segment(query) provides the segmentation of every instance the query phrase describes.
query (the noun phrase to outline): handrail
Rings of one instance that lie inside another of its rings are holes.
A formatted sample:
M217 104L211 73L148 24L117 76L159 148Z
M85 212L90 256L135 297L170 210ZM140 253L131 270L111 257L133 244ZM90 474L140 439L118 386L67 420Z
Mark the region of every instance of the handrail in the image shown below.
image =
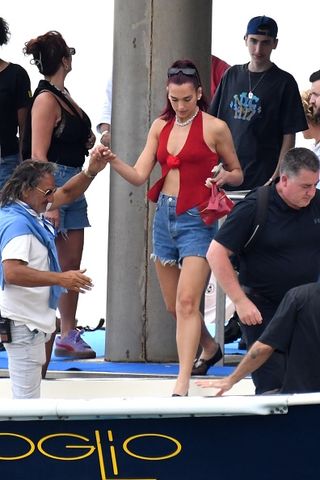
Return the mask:
M220 365L224 365L224 328L225 324L226 304L226 295L220 286L217 281L216 288L216 308L215 331L215 338L217 342L220 346L223 353L223 358L216 364ZM251 190L244 190L238 191L227 192L230 199L236 202L242 200L247 194ZM226 217L224 217L218 221L218 227L220 228L224 221Z

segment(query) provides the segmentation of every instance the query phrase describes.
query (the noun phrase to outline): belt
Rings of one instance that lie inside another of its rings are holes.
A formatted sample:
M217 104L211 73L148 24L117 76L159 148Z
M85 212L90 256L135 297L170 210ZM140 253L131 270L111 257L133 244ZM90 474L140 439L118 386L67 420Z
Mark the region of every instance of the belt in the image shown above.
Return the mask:
M7 317L0 317L2 320L7 320L11 322L15 322L16 321ZM33 333L38 334L39 332L39 330L38 329L34 329L30 331Z

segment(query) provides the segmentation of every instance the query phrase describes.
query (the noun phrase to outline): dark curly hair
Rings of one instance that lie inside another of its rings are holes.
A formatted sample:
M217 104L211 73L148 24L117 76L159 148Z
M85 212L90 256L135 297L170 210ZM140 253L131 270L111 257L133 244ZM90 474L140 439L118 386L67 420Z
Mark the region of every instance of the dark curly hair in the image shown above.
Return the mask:
M0 46L7 44L11 35L10 30L9 32L9 27L8 23L3 19L5 18L0 17Z
M34 59L30 61L37 66L41 74L50 76L55 74L59 68L63 57L69 57L70 55L69 49L64 39L60 33L56 31L50 31L45 34L37 37L26 42L23 51L24 55L32 55Z

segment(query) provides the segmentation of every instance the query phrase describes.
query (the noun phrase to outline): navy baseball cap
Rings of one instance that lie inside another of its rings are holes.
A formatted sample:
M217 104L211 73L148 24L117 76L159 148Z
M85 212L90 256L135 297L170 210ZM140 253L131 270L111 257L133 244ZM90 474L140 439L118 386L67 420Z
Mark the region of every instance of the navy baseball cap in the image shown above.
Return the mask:
M252 35L264 35L272 37L275 39L277 38L278 28L277 23L272 18L265 16L259 16L252 18L249 22L247 27L246 36L251 34Z

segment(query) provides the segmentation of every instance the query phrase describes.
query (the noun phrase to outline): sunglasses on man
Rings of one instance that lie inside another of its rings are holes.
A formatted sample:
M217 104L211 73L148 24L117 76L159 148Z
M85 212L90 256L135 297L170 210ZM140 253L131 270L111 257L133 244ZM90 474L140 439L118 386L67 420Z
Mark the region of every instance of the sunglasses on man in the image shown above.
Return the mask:
M50 189L44 190L39 187L35 187L35 189L42 193L45 197L49 197L50 196L56 192L57 188Z

